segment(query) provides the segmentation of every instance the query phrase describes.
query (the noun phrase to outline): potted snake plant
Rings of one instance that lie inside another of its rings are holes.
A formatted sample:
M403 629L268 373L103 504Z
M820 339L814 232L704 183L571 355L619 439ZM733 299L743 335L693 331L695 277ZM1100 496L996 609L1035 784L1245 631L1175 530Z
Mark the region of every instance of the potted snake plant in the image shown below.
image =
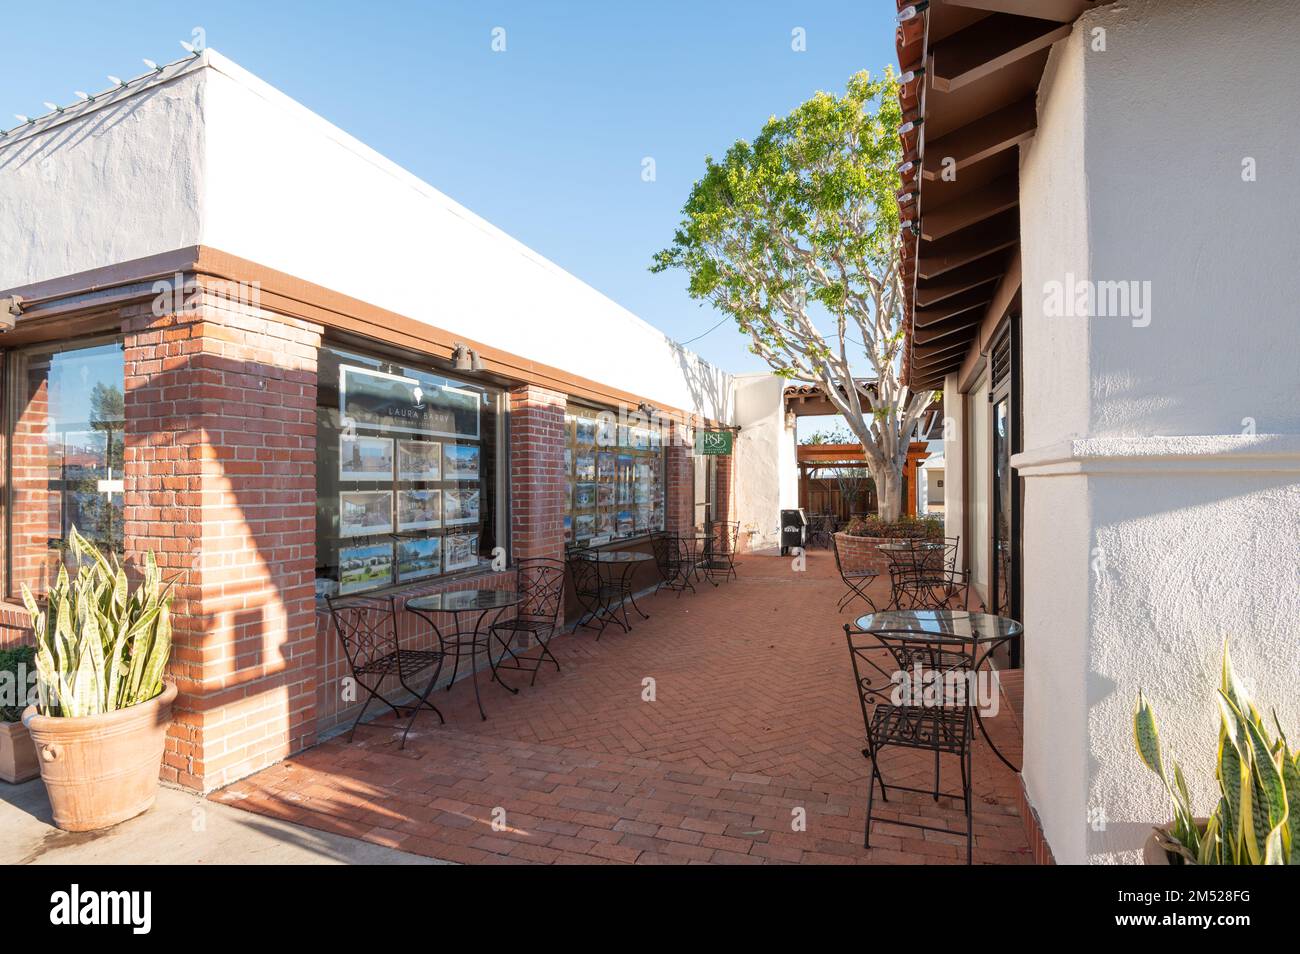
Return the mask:
M73 528L69 539L76 570L74 576L62 565L42 610L26 585L21 588L36 639L37 703L24 709L22 720L30 732L57 826L70 832L106 828L146 811L155 802L166 733L178 688L162 677L171 649L170 585L165 585L152 553L145 555L141 582L133 590L117 558L107 558Z
M1142 852L1147 864L1249 865L1270 864L1300 864L1300 752L1291 748L1274 713L1275 738L1235 676L1225 644L1220 685L1216 699L1221 718L1215 775L1221 796L1209 816L1196 816L1181 768L1174 762L1172 781L1164 766L1154 712L1140 691L1134 717L1134 734L1139 757L1160 779L1170 797L1174 813L1172 822L1153 831Z

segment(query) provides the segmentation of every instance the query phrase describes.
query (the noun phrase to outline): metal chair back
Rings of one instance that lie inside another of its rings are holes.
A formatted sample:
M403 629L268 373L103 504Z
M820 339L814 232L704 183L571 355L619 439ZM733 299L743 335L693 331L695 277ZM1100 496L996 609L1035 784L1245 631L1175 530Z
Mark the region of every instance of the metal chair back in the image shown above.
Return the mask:
M354 672L361 672L374 663L401 652L397 631L395 600L391 597L328 597L326 601L345 655Z
M525 558L517 562L517 590L521 599L516 615L521 620L558 627L559 618L563 602L565 565L562 561L548 558Z

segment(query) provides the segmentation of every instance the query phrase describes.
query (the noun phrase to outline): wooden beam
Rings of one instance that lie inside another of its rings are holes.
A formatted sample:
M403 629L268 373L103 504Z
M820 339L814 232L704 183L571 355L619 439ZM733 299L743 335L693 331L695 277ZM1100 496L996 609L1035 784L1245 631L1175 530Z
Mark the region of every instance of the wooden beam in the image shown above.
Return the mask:
M1064 23L1071 23L1085 10L1094 5L1088 0L945 0L945 6L960 7L1032 17Z
M920 278L930 279L972 262L992 253L1015 245L1019 239L1019 225L1018 214L1014 209L1000 214L938 241L920 244L917 262L917 273Z
M971 290L951 298L939 305L926 309L915 309L913 316L914 328L927 327L970 310L987 304L993 298L993 289L986 286Z
M952 92L987 76L1025 57L1045 49L1071 33L1072 24L1003 13L995 13L934 44L931 50L931 86L941 92Z
M945 172L945 159L953 160L948 164L949 175L956 175L963 168L1031 139L1036 128L1036 111L1034 97L1029 96L964 125L926 144L923 171L925 179L936 180Z
M948 337L959 334L967 338L972 337L982 318L982 312L972 310L929 326L913 328L913 349L921 348ZM953 343L951 339L943 344Z
M999 213L1018 206L1019 196L1018 172L1011 172L967 194L936 208L924 208L921 218L922 238L928 241L935 241Z
M964 291L999 279L1005 272L1005 262L1003 256L987 256L968 265L947 273L939 280L924 285L918 284L915 290L915 304L917 308L927 308Z
M956 358L963 359L975 340L975 335L963 338L955 338L952 342L941 347L937 346L914 352L912 356L914 369L924 370Z

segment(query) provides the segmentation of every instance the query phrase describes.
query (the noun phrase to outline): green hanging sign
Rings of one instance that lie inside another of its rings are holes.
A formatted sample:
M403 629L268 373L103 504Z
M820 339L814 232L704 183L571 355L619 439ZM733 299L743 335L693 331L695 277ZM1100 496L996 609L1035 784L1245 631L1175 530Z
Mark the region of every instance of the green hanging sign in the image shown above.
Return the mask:
M702 431L697 431L695 453L704 456L727 456L732 454L734 434L730 431Z

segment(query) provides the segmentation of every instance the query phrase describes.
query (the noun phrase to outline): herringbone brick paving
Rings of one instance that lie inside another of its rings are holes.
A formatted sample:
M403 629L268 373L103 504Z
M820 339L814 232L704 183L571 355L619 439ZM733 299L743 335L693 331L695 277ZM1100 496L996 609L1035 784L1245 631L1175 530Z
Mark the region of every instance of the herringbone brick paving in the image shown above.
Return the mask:
M805 572L793 572L790 558L748 556L738 563L740 579L679 597L668 591L640 601L651 617L626 634L608 629L598 644L588 630L556 638L551 645L564 671L544 670L533 688L520 673L506 674L521 690L516 697L484 681L486 722L479 721L470 686L459 684L436 698L448 725L422 713L403 751L391 717L361 726L352 745L338 737L214 794L214 798L245 809L447 860L486 863L954 863L964 859L964 838L876 822L871 850L861 847L869 764L862 758L863 728L842 627L858 611L834 612L842 587L829 554L812 552ZM1027 863L1031 860L1016 802L1017 779L979 739L974 754L976 862ZM896 793L878 811L884 817L964 828L959 801ZM891 749L880 762L887 781L924 787L933 781L933 758L924 754ZM995 742L1015 761L1020 757L1019 725L1010 705L989 723ZM957 764L944 759L945 789L959 788ZM652 679L654 701L642 699Z

